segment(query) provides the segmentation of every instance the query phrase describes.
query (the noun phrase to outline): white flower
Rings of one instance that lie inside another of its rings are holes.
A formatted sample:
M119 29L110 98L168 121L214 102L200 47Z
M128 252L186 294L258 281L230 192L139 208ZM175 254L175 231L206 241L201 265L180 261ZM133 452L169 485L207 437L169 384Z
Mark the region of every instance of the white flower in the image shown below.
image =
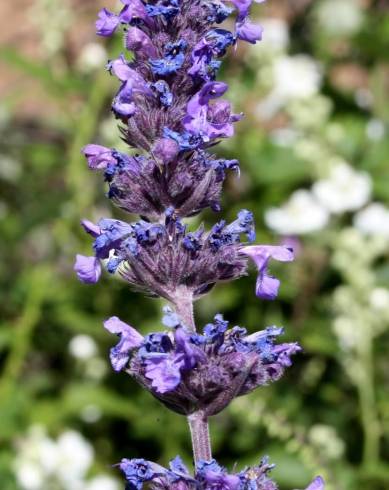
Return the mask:
M378 310L385 310L389 309L389 290L385 288L380 287L376 287L371 291L369 301L370 299L370 304L373 309Z
M321 83L322 75L320 65L312 58L306 55L285 56L275 58L273 69L273 89L263 101L257 106L256 111L257 116L266 118L271 117L282 107L291 100L308 98L317 94Z
M42 490L45 478L43 470L37 465L32 462L26 461L16 461L15 464L16 479L22 490Z
M359 231L366 235L373 235L382 236L389 239L389 209L380 203L371 203L364 209L358 212L354 217L353 224Z
M94 452L91 444L76 431L66 431L57 439L57 445L59 456L57 471L59 478L63 483L71 488L71 483L82 480L93 462Z
M360 6L361 2L358 0L326 0L319 3L319 7L317 11L317 18L321 27L330 34L337 36L341 35L350 35L357 31L361 26L363 19L363 13Z
M317 61L306 55L297 55L293 56L284 56L277 59L274 65L274 93L282 99L305 98L315 95L319 89L321 81L321 70Z
M69 347L69 352L75 357L82 360L87 360L95 356L97 352L97 346L93 338L87 335L77 335L70 340Z
M329 216L327 210L320 205L309 191L303 190L299 190L292 194L288 202L279 208L271 208L265 212L265 222L271 229L282 235L295 235L310 233L321 229L325 227L328 221Z
M290 39L289 38L289 28L287 23L283 19L279 18L272 18L262 18L260 23L263 28L263 37L261 43L261 49L265 47L272 50L280 50L280 51L284 50L288 47Z
M47 436L43 427L39 426L32 426L24 439L18 441L18 453L14 461L14 468L17 480L23 490L39 490L43 487L43 483L48 475L55 469L57 462L57 457L56 444Z
M79 55L77 62L80 71L87 73L100 68L104 65L108 57L107 52L103 46L98 43L92 42L85 45Z
M121 488L116 480L108 476L102 475L98 475L87 483L85 490L119 490L119 488Z
M377 119L373 119L369 120L366 126L366 133L369 139L376 141L381 140L385 135L385 126L383 122L381 120Z
M345 162L340 162L332 170L328 179L320 180L313 185L313 192L322 205L331 212L337 214L347 211L357 210L368 202L371 192L372 185L370 176L364 172L358 172Z
M85 477L93 461L94 454L93 446L77 432L71 430L63 432L56 441L48 437L44 428L40 426L32 426L25 437L17 443L18 452L13 464L15 474L21 490L40 490L50 488L54 484L55 488L66 490L83 490Z
M98 421L101 417L102 416L102 412L100 408L96 405L91 404L84 407L81 411L80 415L83 420L88 423L94 423Z

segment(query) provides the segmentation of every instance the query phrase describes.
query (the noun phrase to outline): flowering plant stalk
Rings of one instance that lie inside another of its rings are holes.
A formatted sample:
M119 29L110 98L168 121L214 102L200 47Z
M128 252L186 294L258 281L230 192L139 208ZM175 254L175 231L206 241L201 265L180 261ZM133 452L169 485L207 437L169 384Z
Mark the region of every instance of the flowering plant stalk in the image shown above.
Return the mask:
M278 488L268 475L272 467L264 457L257 466L232 474L213 460L207 419L223 410L235 397L245 395L258 387L277 380L291 364L291 356L301 350L297 343L276 343L284 329L272 326L250 335L240 326L231 327L220 313L200 331L196 326L192 304L220 282L237 279L245 274L250 260L258 267L256 294L261 299L274 300L281 282L267 272L270 259L286 262L293 260L293 251L285 246L256 245L253 215L249 210L241 210L233 223L218 221L208 232L203 226L191 231L184 218L196 215L209 206L215 213L220 211L220 195L227 171L239 172L239 161L219 159L210 151L221 139L231 137L242 114L234 114L228 101L221 99L228 89L227 84L216 80L221 58L229 48L241 40L254 44L261 39L262 29L248 20L252 0L152 0L122 0L123 7L118 15L105 9L100 11L96 25L99 36L109 36L123 27L126 53L108 63L107 70L120 81L120 86L111 106L123 138L136 151L130 155L95 144L84 146L83 152L91 169L102 172L108 185L108 197L125 212L139 215L139 220L131 223L113 219L102 219L96 224L83 219L82 226L94 239L92 256L77 255L75 269L80 280L88 284L99 281L103 264L109 273L116 273L138 290L151 296L165 298L169 304L164 308L162 322L166 329L143 336L134 328L117 317L111 317L103 324L108 331L119 336L119 343L109 352L114 371L125 371L169 409L187 417L191 433L195 468L192 475L178 456L171 461L168 469L143 459L123 459L119 465L127 481L126 489L141 489L145 485L155 489L247 489L270 490ZM219 26L232 13L236 14L234 33ZM324 489L323 480L318 476L306 490Z

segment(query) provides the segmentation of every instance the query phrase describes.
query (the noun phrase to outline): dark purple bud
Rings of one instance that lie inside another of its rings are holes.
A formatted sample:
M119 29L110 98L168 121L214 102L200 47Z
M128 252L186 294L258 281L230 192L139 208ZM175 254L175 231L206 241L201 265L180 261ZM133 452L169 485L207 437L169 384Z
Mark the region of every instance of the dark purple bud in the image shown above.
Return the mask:
M92 256L89 257L78 254L76 256L76 261L74 265L74 270L76 271L78 279L82 282L88 284L92 284L97 283L100 277L101 273L101 268L100 261L96 257Z
M173 140L169 138L161 138L156 141L154 146L152 150L154 156L165 164L167 164L174 160L177 156L179 152L179 147L177 143Z
M111 12L104 8L98 13L98 19L96 22L96 30L97 34L101 36L108 37L112 35L116 29L119 23L119 17Z

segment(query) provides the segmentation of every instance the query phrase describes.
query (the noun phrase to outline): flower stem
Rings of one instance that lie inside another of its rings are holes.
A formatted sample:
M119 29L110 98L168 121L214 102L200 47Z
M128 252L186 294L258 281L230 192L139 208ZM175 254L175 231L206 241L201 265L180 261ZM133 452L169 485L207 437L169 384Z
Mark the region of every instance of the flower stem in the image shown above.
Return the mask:
M192 293L185 289L177 289L173 302L176 312L179 316L187 328L194 332L196 331L195 321L194 320L193 301L193 297Z
M200 410L188 416L188 421L190 429L192 441L192 445L195 465L201 460L210 461L212 458L210 438L208 420Z

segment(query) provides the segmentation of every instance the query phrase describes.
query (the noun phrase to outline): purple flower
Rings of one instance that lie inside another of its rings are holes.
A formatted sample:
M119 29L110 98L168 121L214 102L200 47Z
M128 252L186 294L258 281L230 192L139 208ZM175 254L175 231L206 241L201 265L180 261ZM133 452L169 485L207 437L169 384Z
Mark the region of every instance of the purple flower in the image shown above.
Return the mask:
M147 58L156 56L156 50L149 36L140 29L136 27L131 27L126 34L126 47L129 51L133 51L137 57Z
M225 5L224 3L218 0L207 2L207 6L209 10L209 14L207 20L212 23L221 23L231 14L233 10Z
M306 489L307 490L324 490L325 486L325 483L322 477L318 476L319 477L316 477Z
M238 20L241 21L245 19L249 14L250 9L253 1L257 3L262 3L267 0L229 0L230 2L234 4L234 5L238 11Z
M120 0L125 5L121 11L119 15L120 20L122 23L135 24L141 21L148 25L152 26L152 23L148 16L145 6L141 0Z
M137 93L149 95L153 95L145 80L137 71L130 67L130 64L126 60L122 53L117 59L113 60L108 63L107 68L110 73L115 75L121 82L126 83L133 89L134 93Z
M153 89L161 103L164 107L169 107L172 105L173 101L173 96L172 91L171 93L168 83L163 80L158 80L158 81L152 84L151 85L151 89Z
M242 40L250 43L254 44L262 39L263 29L260 25L254 24L247 19L242 22L237 22L237 37Z
M280 284L280 281L276 278L268 274L268 264L271 258L282 262L291 262L294 258L293 251L288 248L280 246L254 245L254 246L241 247L241 252L250 257L254 261L258 268L258 275L256 285L256 295L263 299L272 300L276 298Z
M241 479L236 475L229 475L224 468L217 464L215 460L208 461L198 461L196 468L196 478L200 483L201 487L205 490L239 490L241 487Z
M134 459L130 460L126 459L122 459L121 463L119 465L120 470L123 472L128 483L128 490L141 490L143 487L143 483L150 481L155 478L166 473L166 470L158 465L150 462L143 459Z
M208 82L203 87L187 104L187 113L183 120L183 125L186 130L193 135L200 136L205 143L211 140L211 139L229 137L233 135L233 127L231 123L239 119L239 116L231 115L230 110L230 104L227 102L218 102L213 105L209 105L210 100L220 97L226 92L228 85L222 82Z
M98 19L96 22L96 26L97 34L101 36L108 37L112 35L116 29L119 23L119 17L111 12L104 8L98 13Z
M120 340L118 344L110 350L110 358L112 366L115 371L119 371L123 369L129 361L132 350L139 348L145 338L140 333L129 325L121 321L118 317L114 316L104 322L104 327L110 332L120 336Z
M148 357L145 362L145 377L151 380L152 387L159 393L166 393L174 390L178 386L181 381L181 370L184 364L183 356L160 353L162 354L153 354Z
M78 279L82 282L89 284L97 283L100 277L101 273L101 268L100 261L96 257L92 256L85 256L78 254L76 256L76 261L74 265L74 270L76 271Z
M89 234L93 237L95 238L101 234L101 228L97 225L88 220L82 220L81 223L82 227L84 228L85 232Z
M166 46L164 52L164 57L160 59L150 59L149 61L152 70L155 75L164 76L170 75L176 72L183 65L185 58L185 53L187 46L187 41L181 39L176 42L169 42ZM153 57L152 53L149 57Z
M167 21L171 20L174 16L178 14L179 10L179 0L164 0L159 2L155 5L147 5L146 7L148 14L152 17L163 16Z
M120 89L115 98L112 105L112 109L118 117L128 118L134 115L136 111L136 106L133 100L133 91L131 82L125 82Z
M108 164L115 164L116 162L115 158L112 155L112 150L103 146L95 144L88 144L81 150L87 159L88 165L90 169L97 170L105 169Z

